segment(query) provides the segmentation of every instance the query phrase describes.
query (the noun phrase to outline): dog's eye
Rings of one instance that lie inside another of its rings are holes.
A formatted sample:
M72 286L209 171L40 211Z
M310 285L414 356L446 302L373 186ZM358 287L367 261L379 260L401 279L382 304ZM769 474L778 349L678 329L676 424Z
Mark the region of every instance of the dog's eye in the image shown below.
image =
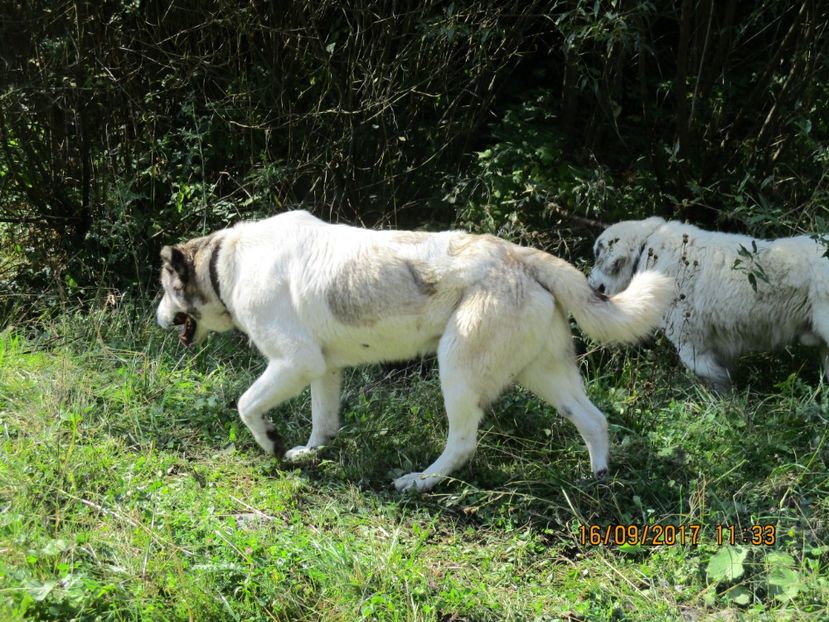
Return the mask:
M619 273L623 266L625 262L625 257L621 257L612 262L610 270L611 274L615 275Z

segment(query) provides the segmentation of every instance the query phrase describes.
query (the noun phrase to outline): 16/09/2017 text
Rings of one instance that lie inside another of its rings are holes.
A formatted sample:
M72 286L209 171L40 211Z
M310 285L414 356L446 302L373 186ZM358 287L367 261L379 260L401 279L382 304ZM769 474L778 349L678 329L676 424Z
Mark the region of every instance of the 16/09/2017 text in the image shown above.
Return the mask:
M699 545L703 536L703 526L698 524L677 525L667 524L626 525L620 524L609 524L607 525L580 525L578 538L581 545L606 546L639 545L650 546ZM776 543L776 526L771 524L759 524L744 526L722 524L714 526L714 540L718 545L731 544L742 544L760 546L770 546Z

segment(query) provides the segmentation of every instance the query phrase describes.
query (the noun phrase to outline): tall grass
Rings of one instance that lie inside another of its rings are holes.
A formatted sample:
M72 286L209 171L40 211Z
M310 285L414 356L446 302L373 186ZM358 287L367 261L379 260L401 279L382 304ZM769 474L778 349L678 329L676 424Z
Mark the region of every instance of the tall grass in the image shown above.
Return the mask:
M586 450L575 429L527 392L516 388L493 406L481 429L478 454L452 481L421 497L400 497L389 485L395 474L425 465L441 451L446 429L438 383L429 360L410 368L375 367L348 371L344 384L344 428L317 460L297 468L262 454L238 419L234 402L264 366L241 335L214 336L201 349L185 350L153 324L150 308L127 304L64 314L58 320L8 328L0 336L0 620L281 620L306 619L458 620L827 619L829 595L829 486L826 391L807 353L746 361L733 394L715 397L677 366L673 353L663 344L632 350L592 349L582 360L591 398L609 415L612 437L612 475L597 483L590 474ZM618 525L702 526L697 545L654 546L581 543L582 527ZM304 442L311 424L307 393L272 413L288 444ZM777 532L774 545L716 544L717 525L747 527L772 524Z

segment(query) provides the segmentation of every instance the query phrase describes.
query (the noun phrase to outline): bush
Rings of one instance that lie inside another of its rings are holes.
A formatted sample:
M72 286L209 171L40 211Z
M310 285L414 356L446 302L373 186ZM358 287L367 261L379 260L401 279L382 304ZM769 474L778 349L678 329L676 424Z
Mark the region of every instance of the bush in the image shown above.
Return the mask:
M711 0L499 3L481 1L395 5L297 1L281 5L226 2L118 3L76 2L60 8L39 0L7 6L0 33L8 51L0 70L0 221L12 225L1 234L5 257L24 257L10 264L25 289L74 288L105 282L128 288L151 274L161 244L302 203L326 219L375 226L445 227L454 223L534 241L532 230L568 229L654 213L765 235L824 228L829 131L823 112L829 104L829 71L819 35L829 26L829 13L818 3L716 3Z
M0 169L5 191L0 202L5 219L24 227L34 263L62 274L56 282L95 283L106 277L128 284L145 275L161 243L197 234L238 219L264 215L302 201L327 218L367 222L421 221L427 214L408 215L436 194L437 172L461 157L466 139L478 129L498 87L514 67L514 57L533 43L532 26L545 19L523 3L416 4L405 11L364 2L345 7L334 1L251 5L215 0L211 2L137 3L78 2L55 11L49 2L14 4L0 26L0 35L11 52L0 74ZM451 211L435 218L450 221Z

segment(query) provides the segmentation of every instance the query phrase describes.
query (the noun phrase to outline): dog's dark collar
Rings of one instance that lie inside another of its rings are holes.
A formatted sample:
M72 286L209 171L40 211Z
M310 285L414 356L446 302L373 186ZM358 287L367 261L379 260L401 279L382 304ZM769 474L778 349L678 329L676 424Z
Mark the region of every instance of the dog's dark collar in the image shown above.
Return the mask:
M229 313L228 308L222 297L220 283L217 266L220 249L221 251L222 239L217 239L213 246L209 260L209 276L211 284L215 294L227 313Z

